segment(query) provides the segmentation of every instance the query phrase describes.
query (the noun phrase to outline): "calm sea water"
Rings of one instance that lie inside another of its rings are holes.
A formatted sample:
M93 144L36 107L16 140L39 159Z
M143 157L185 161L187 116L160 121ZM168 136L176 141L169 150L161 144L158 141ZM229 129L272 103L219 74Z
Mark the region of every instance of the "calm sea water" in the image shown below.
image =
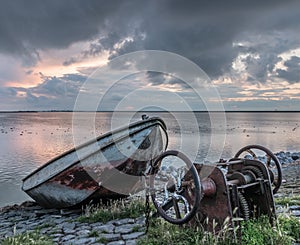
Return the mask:
M87 118L93 118L94 114L88 113L77 113L75 120L72 113L60 112L42 113L0 113L0 206L23 202L30 199L21 189L22 179L39 166L67 150L74 147L74 132L77 138L83 143L95 134L99 135L130 121L140 118L141 113L134 114L128 113L97 113L94 121L90 124L85 122ZM184 152L197 162L217 161L220 157L229 159L243 146L250 144L260 144L270 148L273 152L283 151L300 152L300 113L226 113L225 117L219 113L210 114L204 113L176 113L172 114L166 113L147 113L151 116L156 115L164 119L168 127L169 141L169 149L176 149Z

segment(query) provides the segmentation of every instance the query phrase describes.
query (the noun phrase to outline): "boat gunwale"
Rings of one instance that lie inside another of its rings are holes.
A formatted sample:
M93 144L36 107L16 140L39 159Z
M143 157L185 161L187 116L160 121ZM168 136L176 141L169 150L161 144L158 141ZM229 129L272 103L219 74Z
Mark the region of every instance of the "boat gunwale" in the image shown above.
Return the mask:
M137 126L146 122L157 121L159 121L156 123L148 126L135 131L130 134L131 135L153 126L153 125L158 124L161 126L166 135L167 140L165 148L166 149L168 145L168 136L166 132L167 128L166 129L166 125L162 119L158 117L153 117L146 120L141 120L133 123L128 126L122 127L109 132L99 136L95 139L90 140L61 154L55 157L38 168L32 172L21 181L23 181L22 190L26 192L38 187L46 182L50 179L56 176L62 172L77 164L81 161L89 157L99 151L100 151L128 137L128 135L123 136L108 143L102 147L98 150L71 164L61 171L52 176L49 177L45 180L38 184L25 190L23 187L24 187L24 182L35 174L40 171L47 166L59 159L67 155L92 143L93 143L97 142L103 138L108 137L123 130L132 128Z

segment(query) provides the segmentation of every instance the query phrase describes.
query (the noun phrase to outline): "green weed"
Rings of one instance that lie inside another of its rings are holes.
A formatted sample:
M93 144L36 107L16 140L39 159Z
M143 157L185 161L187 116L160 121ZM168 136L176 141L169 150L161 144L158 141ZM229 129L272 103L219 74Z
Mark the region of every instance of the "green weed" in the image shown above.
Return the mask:
M103 204L95 206L87 206L85 212L85 214L79 217L77 221L84 222L92 223L97 222L107 222L111 220L117 219L128 218L136 218L142 216L145 212L145 203L141 199L137 199L129 202L127 200L127 202L123 200L112 201L107 204Z
M99 235L97 231L94 230L90 232L88 236L89 237L98 237Z
M300 196L296 195L298 196L281 197L275 198L275 203L279 205L300 205Z
M3 245L46 245L52 245L54 244L51 239L50 237L39 234L41 233L35 232L31 232L29 233L25 233L17 235L5 239L0 243Z
M230 227L229 222L225 221L220 232L207 232L200 226L193 228L185 226L176 226L168 223L161 219L151 220L151 224L147 236L139 240L137 244L148 244L155 245L161 244L165 245L169 244L192 245L200 244L209 245L241 244L244 245L289 245L300 241L300 220L294 217L285 215L286 216L279 216L272 226L270 223L268 217L264 217L247 221L242 221L240 227L237 226L234 229ZM239 228L240 228L241 236L236 235Z

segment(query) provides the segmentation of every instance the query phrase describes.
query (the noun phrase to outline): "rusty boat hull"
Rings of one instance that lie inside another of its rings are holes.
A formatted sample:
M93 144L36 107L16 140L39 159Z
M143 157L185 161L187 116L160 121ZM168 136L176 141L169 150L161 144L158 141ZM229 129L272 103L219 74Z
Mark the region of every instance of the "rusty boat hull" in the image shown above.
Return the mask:
M127 196L141 190L143 175L149 166L150 162L159 156L166 148L168 143L165 123L159 117L154 117L149 119L139 121L131 124L123 128L115 130L68 151L46 163L23 179L22 191L24 191L38 203L42 206L52 208L66 208L81 205L95 199L118 198Z

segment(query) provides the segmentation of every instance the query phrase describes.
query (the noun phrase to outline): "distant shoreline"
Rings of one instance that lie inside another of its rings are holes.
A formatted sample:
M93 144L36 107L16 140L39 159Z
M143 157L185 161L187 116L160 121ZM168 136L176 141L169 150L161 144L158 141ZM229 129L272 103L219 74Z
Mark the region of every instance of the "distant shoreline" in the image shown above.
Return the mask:
M192 113L190 112L197 113L300 113L300 111L278 111L280 110L272 111L248 111L244 110L240 111L82 111L62 110L46 110L34 111L28 110L30 111L0 111L0 113L38 113L61 112L69 112L73 113L74 112L89 113L93 112L102 113L111 113L115 112L122 113L130 113L134 112L139 113L165 113L169 112L178 113Z

